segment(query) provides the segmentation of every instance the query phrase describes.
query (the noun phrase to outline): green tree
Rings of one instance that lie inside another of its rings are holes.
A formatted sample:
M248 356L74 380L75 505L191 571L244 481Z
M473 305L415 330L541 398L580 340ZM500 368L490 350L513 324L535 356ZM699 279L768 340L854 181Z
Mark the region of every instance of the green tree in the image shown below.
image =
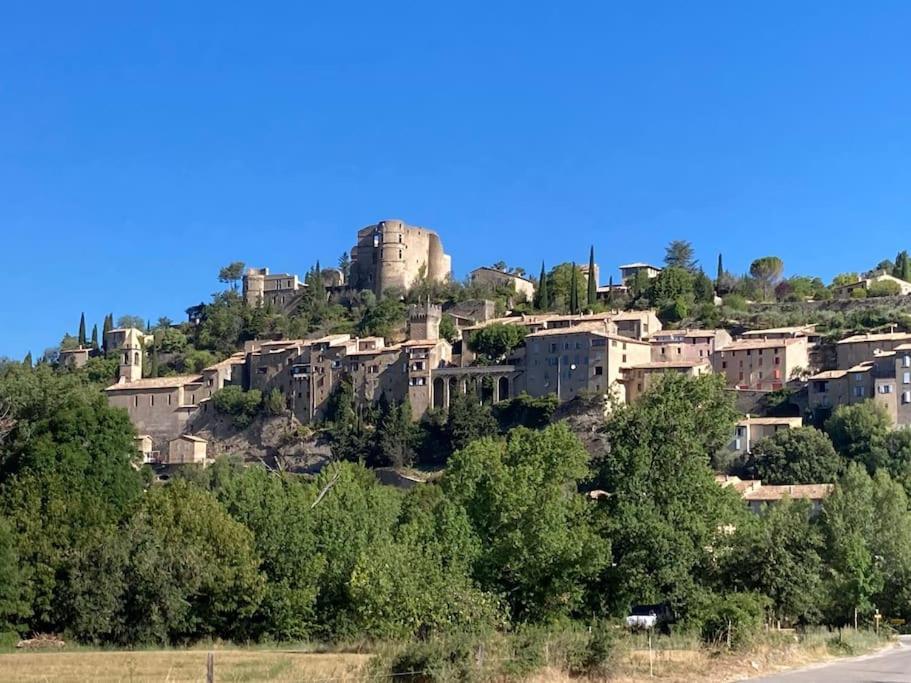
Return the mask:
M758 281L762 289L763 295L766 300L770 299L775 286L780 279L782 275L784 267L783 261L777 256L767 256L755 260L751 263L750 270L750 275Z
M579 312L579 280L578 282L579 270L574 262L572 265L570 288L569 294L570 298L569 308L570 313L575 314Z
M901 295L901 287L897 282L890 280L883 280L871 282L867 290L867 296L871 298L894 296Z
M33 364L33 360L32 355L30 350L23 359L23 365L28 368L32 368Z
M82 312L80 319L78 334L78 343L81 349L87 345L87 338L85 316Z
M874 533L873 482L860 465L851 463L832 494L825 501L820 518L826 552L826 560L830 570L829 594L830 618L845 623L853 622L855 610L861 614L867 614L873 610L873 598L884 587L884 577L871 545Z
M847 460L864 465L870 473L888 464L889 458L886 443L891 427L891 421L884 407L873 401L866 401L858 404L839 406L825 423L824 428L838 453Z
M458 330L450 315L444 315L440 322L439 330L440 336L448 341L452 344L458 340L459 336Z
M833 287L843 286L857 282L860 278L859 274L855 272L847 272L836 275L833 279L832 284Z
M344 251L338 259L338 267L342 274L346 283L349 281L351 269L351 260L347 251Z
M236 292L238 286L237 282L242 279L244 272L245 264L240 261L235 261L221 268L218 274L218 279L221 283L231 285Z
M482 551L475 563L474 576L483 590L505 596L513 618L519 621L546 619L570 614L581 606L586 583L595 577L606 563L609 545L594 532L586 499L577 493L577 485L587 474L587 452L565 424L556 424L537 432L521 428L513 430L505 441L489 437L477 440L452 457L443 481L444 490L449 498L464 508L481 543Z
M694 378L668 372L634 404L615 407L603 429L610 449L594 458L594 487L609 493L599 507L604 535L611 539L613 560L593 590L593 608L621 612L632 603L671 601L684 617L706 590L716 555L724 553L731 542L723 530L732 525L737 528L747 514L736 494L717 486L709 460L729 438L737 417L721 376L707 375Z
M551 304L548 289L548 278L546 274L544 262L542 261L541 271L538 282L537 298L536 307L540 310L549 310Z
M112 314L108 314L105 318L103 323L102 338L102 347L105 353L109 352L108 345L108 334L113 328L113 318Z
M242 639L251 633L250 620L258 609L264 590L264 577L259 571L259 560L254 551L252 534L244 525L232 519L212 495L188 482L174 481L167 486L150 489L126 528L125 534L129 544L129 560L125 570L125 583L129 588L125 595L125 642L176 644L192 642L201 638L217 636Z
M358 333L365 336L381 336L385 338L390 338L396 330L401 328L405 321L405 307L403 303L391 297L387 296L378 301L375 305L368 305L357 325Z
M212 394L212 404L217 411L230 417L234 428L241 430L246 429L252 422L262 405L262 393L256 389L245 391L238 385L228 385Z
M725 275L725 272L723 267L722 254L720 253L718 254L715 286L720 288Z
M91 337L91 347L97 350L99 347L98 328L96 323L93 326Z
M824 433L812 427L781 430L755 444L747 461L746 468L749 477L759 479L768 484L805 484L834 482L842 471L844 463L835 450L829 437Z
M29 616L28 606L23 598L24 590L24 576L19 564L19 557L16 545L16 538L4 518L0 515L0 635L19 626L24 619Z
M478 355L480 361L484 364L497 364L505 361L509 354L524 342L526 332L524 328L518 325L502 323L494 323L470 333L468 340L468 348Z
M497 423L489 407L482 404L477 396L459 393L451 398L444 431L452 452L463 449L473 441L485 436L497 433Z
M700 269L695 276L693 284L693 291L695 302L713 304L715 295L714 286L712 280Z
M281 390L277 388L273 388L269 392L263 402L263 407L267 415L274 416L279 416L287 413L287 407L284 395Z
M810 521L811 509L806 501L792 501L788 498L769 507L762 516L738 527L731 555L723 560L725 567L725 583L730 589L756 592L770 598L777 619L787 622L816 623L820 616L820 608L825 602L823 578L825 573L821 556L823 545L819 529Z
M117 320L117 328L135 328L139 330L145 329L146 325L146 321L140 316L126 314L121 316Z
M695 253L692 245L689 241L681 240L674 240L667 245L664 261L666 267L671 268L678 268L695 273L697 262L694 257Z
M591 245L588 270L587 287L587 296L586 301L589 308L591 308L595 306L597 302L597 292L598 284L595 275L596 270L595 268L594 249Z
M381 399L380 416L375 433L375 444L377 460L377 464L398 467L409 467L414 461L414 451L415 433L410 403L406 400L400 403L388 402Z

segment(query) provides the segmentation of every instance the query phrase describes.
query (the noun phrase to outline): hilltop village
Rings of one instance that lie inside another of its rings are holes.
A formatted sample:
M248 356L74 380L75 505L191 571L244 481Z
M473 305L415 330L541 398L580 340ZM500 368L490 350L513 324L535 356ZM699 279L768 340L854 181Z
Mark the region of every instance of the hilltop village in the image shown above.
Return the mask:
M703 283L703 309L722 308L720 292L728 275L720 265L715 282L685 262L664 267L643 262L620 265L618 282L601 283L592 248L588 263L535 278L501 263L472 270L467 284L482 297L446 302L438 293L452 278L451 261L437 232L390 219L358 230L355 245L338 268L314 268L302 281L299 275L245 267L237 274L245 308L293 315L307 301L326 304L353 296L368 296L405 306L406 324L381 334L321 331L299 338L280 333L248 340L221 359L194 372L177 374L149 367L154 334L136 327L107 329L102 347L118 357L117 380L104 390L111 405L125 408L138 433L145 461L171 465L208 460L207 442L195 432L215 409L213 399L228 386L261 393L304 426L329 419L335 398L344 386L359 409L383 404L406 406L411 420L445 412L457 396L493 405L521 397L553 397L559 405L584 399L606 412L616 405L635 401L665 373L720 375L743 415L721 461L745 457L762 437L809 423L820 425L836 407L872 400L883 407L895 427L911 424L911 333L894 329L824 340L814 324L743 330L680 326L680 320L665 324L680 305L681 297L671 298L671 310L640 306L643 292L671 288L682 275ZM877 287L893 298L911 295L911 283L883 270L845 278L825 292L825 298L853 301L876 296ZM60 350L59 364L81 368L99 350L87 344ZM206 304L188 308L189 325L198 327L209 313ZM722 480L748 493L759 485L734 478ZM806 495L818 500L827 488L808 485ZM901 254L894 269L908 265ZM790 487L790 495L804 495L799 488ZM764 496L777 494L762 486Z

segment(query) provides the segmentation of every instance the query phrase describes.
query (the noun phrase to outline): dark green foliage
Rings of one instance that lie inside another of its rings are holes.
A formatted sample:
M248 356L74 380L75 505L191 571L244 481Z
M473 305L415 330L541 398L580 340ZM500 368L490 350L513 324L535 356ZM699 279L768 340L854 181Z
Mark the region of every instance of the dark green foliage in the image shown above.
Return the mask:
M540 310L548 310L550 307L550 300L548 286L548 279L546 274L544 262L542 261L541 270L537 285L536 298L535 307Z
M872 298L894 296L901 294L901 286L896 282L890 280L874 281L869 286L867 290L867 296Z
M487 437L473 442L454 455L444 478L443 486L447 497L464 507L484 549L475 563L474 574L482 589L504 595L513 617L521 621L547 618L569 614L581 605L585 583L595 577L608 559L608 543L596 534L590 522L591 509L584 498L576 493L576 486L586 475L587 452L564 424L557 424L537 432L519 428L512 431L506 440Z
M574 262L572 266L570 286L569 294L570 298L569 303L569 311L574 314L579 312L579 270Z
M710 559L705 548L720 552L730 541L721 530L730 525L737 526L747 514L735 494L716 485L708 460L728 439L737 417L720 376L710 375L693 378L668 372L633 405L617 406L604 427L610 450L596 459L594 487L611 494L600 506L605 533L612 541L613 564L604 570L595 598L598 605L617 612L634 603L652 603L668 600L683 614L705 589L699 584L706 579Z
M844 461L839 457L826 434L812 427L782 430L754 445L746 464L746 473L748 477L761 480L769 484L795 484L828 483L834 482L843 469Z
M234 385L229 385L215 392L212 396L212 403L217 411L230 417L233 425L238 429L244 429L250 425L262 406L262 393L255 389L244 391L241 387Z
M547 277L547 289L549 301L548 310L553 310L565 312L572 312L574 302L578 311L578 303L587 295L578 269L574 263L563 263L552 269Z
M284 415L287 411L286 401L282 392L277 388L273 388L267 395L263 402L263 407L267 415L274 416Z
M87 337L85 317L84 313L82 313L80 319L79 327L78 332L78 343L80 347L85 347L87 344Z
M380 406L380 414L375 433L375 463L382 466L389 465L396 467L406 467L412 465L414 458L414 446L417 437L412 419L412 412L410 404L407 400L400 403L391 403L381 399Z
M445 315L441 318L439 330L440 336L448 341L452 344L458 340L459 336L457 328L451 316Z
M461 450L477 439L497 433L497 422L493 415L489 406L483 405L477 397L469 394L457 394L451 398L444 432L449 444L450 452Z
M521 426L533 429L543 428L549 424L558 406L558 400L555 394L551 394L541 397L532 397L524 392L518 396L507 401L502 401L494 406L493 411L496 418L500 425L500 430L506 432L515 427Z
M710 645L738 647L748 643L760 633L764 626L765 610L769 602L768 598L757 593L725 593L711 595L696 609L691 621L700 624L702 640Z
M722 258L722 254L720 252L718 255L717 264L716 279L715 281L716 287L720 287L724 277L725 273L723 266Z
M471 333L468 340L468 347L477 354L482 364L496 364L504 362L510 352L523 343L526 332L525 328L519 325L500 323L494 323Z
M391 337L396 330L401 328L405 322L405 307L403 303L394 298L387 296L374 303L366 305L362 316L357 325L357 332L363 336L378 336L386 338Z
M664 260L666 268L676 268L694 272L697 266L697 262L695 259L695 253L691 243L684 240L673 240L666 248L666 252Z
M10 527L2 516L0 516L0 634L19 625L21 619L30 616L28 606L23 598L24 590L24 576L19 564L19 557L16 545L16 539Z
M884 407L873 401L868 401L859 404L839 406L825 424L825 429L838 453L848 461L863 464L871 474L878 468L886 465L889 458L886 445L891 426L891 421Z
M237 290L237 284L243 276L245 265L243 262L235 261L221 268L218 274L218 280L225 284L230 284L234 290Z
M99 348L99 344L98 329L97 324L94 324L91 335L91 346L94 350Z

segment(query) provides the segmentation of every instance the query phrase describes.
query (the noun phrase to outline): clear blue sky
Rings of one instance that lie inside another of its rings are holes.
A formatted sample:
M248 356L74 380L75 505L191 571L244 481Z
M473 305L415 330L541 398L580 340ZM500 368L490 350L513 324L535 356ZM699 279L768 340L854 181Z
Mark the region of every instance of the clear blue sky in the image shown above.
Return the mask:
M478 265L503 259L537 274L541 261L585 260L593 242L604 280L622 261L660 260L669 239L690 239L710 273L720 250L729 269L743 272L754 256L782 255L788 273L833 274L866 268L911 246L911 43L911 4L904 2L653 2L649 3L467 2L227 3L203 1L165 3L5 3L0 14L0 228L3 278L0 354L18 357L56 344L64 331L76 332L80 311L99 324L105 312L182 319L184 308L215 292L218 267L232 260L300 273L317 259L327 265L352 244L356 229L391 216L439 230L459 278Z

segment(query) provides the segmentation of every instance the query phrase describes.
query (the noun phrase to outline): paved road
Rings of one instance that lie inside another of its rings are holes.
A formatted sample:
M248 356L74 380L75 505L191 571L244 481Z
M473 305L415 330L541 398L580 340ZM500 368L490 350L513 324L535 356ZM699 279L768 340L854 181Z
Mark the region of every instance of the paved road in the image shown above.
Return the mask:
M877 654L837 661L824 665L811 667L751 680L751 683L815 683L819 682L830 683L911 683L911 642L903 637L900 647Z

